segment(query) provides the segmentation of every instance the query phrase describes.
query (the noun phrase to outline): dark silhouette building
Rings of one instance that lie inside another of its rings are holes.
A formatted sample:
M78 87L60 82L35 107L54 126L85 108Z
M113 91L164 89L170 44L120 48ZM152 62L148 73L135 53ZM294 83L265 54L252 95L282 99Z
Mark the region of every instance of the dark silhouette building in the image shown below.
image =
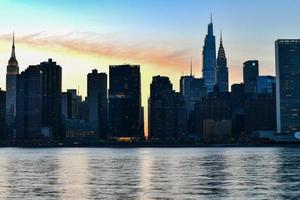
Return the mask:
M194 109L196 102L200 100L206 96L206 87L203 79L201 78L195 78L195 77L191 75L189 76L182 76L180 79L180 92L184 99L185 103L187 118L187 124L188 132L190 133L194 133L197 122L195 119L195 114Z
M71 105L72 112L71 117L73 119L78 119L79 117L79 105L82 100L82 97L77 94L77 90L75 89L68 89L67 92L71 94L71 100L72 98Z
M246 97L252 97L256 95L257 93L257 84L259 72L259 64L257 60L250 60L243 63L243 74L244 86L244 90Z
M107 74L105 73L99 73L95 68L92 72L88 74L87 79L87 94L88 104L89 122L92 128L93 126L94 130L96 130L99 139L106 139L107 137L108 121L108 109L107 86Z
M6 83L6 123L8 128L9 136L11 138L14 133L14 128L16 113L16 93L17 87L16 89L17 81L17 76L19 73L19 67L15 52L15 43L14 34L13 36L13 41L11 55L7 66Z
M149 139L170 140L178 139L182 136L186 134L186 125L187 119L185 103L183 96L179 93L173 91L173 87L168 77L159 76L155 76L152 80L150 87L150 97L148 101L148 106L149 110L148 117L149 122L148 129L148 135Z
M72 119L72 94L69 92L62 92L61 103L61 108L62 116L64 120Z
M212 18L211 21L208 25L208 30L207 34L205 38L202 55L203 55L203 66L202 71L205 84L207 88L207 92L212 92L213 90L214 85L217 83L216 76L216 52L215 37L213 34L213 27Z
M258 77L257 86L257 94L260 95L274 96L275 98L276 94L276 81L274 76L260 76Z
M244 105L244 84L242 83L238 84L233 84L231 87L231 98L232 118L232 134L233 138L237 140L241 138L244 132L244 118L245 114Z
M30 66L18 76L17 87L17 132L16 139L46 139L57 140L63 138L62 129L61 104L61 78L62 74L61 67L50 59L46 62L43 62L36 66Z
M215 86L213 92L208 93L207 98L203 98L201 101L197 102L195 106L196 118L198 123L196 131L201 134L205 142L221 142L219 141L225 142L230 140L232 136L231 130L232 132L231 123L232 125L231 116L230 92L220 92L218 86Z
M141 84L140 65L130 65L126 64L124 65L114 65L110 66L109 71L109 123L110 137L115 138L121 137L140 138L144 137L143 125L142 124L143 120L141 102Z
M245 133L248 134L255 132L253 131L270 130L275 131L276 129L276 102L275 97L265 95L261 95L254 99L247 99L246 98L244 107L245 109L245 119L244 123L245 127Z
M50 135L43 136L42 130L43 124L43 76L41 70L36 66L30 66L18 76L17 87L17 130L16 139L18 140L41 139L45 137L49 138Z
M300 39L280 39L275 42L276 62L276 95L277 127L277 132L279 133L292 135L296 132L300 132L300 67Z
M222 35L221 34L220 44L218 52L217 63L216 71L217 75L217 85L218 85L221 92L228 92L228 73L227 60L225 52L223 45L222 39Z
M0 134L0 140L7 139L6 130L5 116L6 112L6 92L2 90L1 89L0 87L0 131L1 129Z

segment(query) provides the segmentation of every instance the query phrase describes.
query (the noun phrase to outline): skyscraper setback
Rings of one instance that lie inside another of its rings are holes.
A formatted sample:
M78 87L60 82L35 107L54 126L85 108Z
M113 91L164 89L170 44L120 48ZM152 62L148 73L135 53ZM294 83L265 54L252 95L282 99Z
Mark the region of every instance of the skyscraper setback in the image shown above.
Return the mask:
M216 77L216 52L215 37L213 34L213 27L212 18L211 16L211 21L208 25L208 30L207 35L206 35L202 53L203 57L203 66L202 71L205 84L207 88L207 92L212 92L214 87L217 82Z
M13 41L11 53L11 57L10 58L7 66L6 83L6 122L10 130L14 129L13 128L13 125L15 121L16 113L16 93L17 87L16 89L17 80L17 76L19 73L19 67L18 62L16 58L15 47L15 38L13 34Z

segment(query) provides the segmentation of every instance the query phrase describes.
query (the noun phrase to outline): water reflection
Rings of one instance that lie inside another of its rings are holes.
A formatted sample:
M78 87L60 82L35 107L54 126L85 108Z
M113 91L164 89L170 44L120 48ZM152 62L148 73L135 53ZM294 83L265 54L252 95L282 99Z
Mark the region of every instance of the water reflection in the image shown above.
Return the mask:
M286 148L198 148L166 148L160 149L156 148L102 149L93 148L89 149L80 148L44 149L34 149L2 148L0 152L0 199L89 199L130 200L173 199L298 199L300 195L299 189L300 183L300 156L298 149Z

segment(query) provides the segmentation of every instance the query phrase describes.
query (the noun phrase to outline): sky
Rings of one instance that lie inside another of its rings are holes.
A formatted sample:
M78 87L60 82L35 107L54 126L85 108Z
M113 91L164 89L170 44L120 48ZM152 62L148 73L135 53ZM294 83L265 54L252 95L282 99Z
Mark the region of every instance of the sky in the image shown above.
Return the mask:
M274 75L275 71L274 40L281 38L299 38L300 0L212 0L208 1L200 0L62 0L0 0L0 87L5 89L5 80L6 66L10 56L12 33L15 32L16 38L16 53L21 72L30 65L35 65L52 57L63 68L63 90L71 88L79 89L79 94L86 96L86 75L93 69L100 71L108 72L108 66L127 63L141 65L143 106L147 107L147 100L149 96L149 86L153 76L158 75L168 76L178 92L179 80L181 74L189 74L190 58L193 57L193 72L196 77L201 77L202 61L202 50L207 27L212 12L217 49L219 45L220 33L222 29L223 42L228 62L230 84L242 82L242 63L247 60L256 59L260 62L260 75Z

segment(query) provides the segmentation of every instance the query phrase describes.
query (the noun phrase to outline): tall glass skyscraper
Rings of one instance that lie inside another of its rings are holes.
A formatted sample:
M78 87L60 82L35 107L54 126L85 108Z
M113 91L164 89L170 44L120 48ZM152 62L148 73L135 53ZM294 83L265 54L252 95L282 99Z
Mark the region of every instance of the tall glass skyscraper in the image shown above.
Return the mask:
M216 83L216 52L215 37L213 34L213 27L212 18L211 21L208 25L208 32L205 38L203 49L203 54L202 52L203 58L203 66L202 71L205 84L207 88L207 92L212 92L214 87Z
M296 132L300 131L300 67L300 39L280 39L275 42L276 62L276 100L277 122L277 132L284 134L293 134Z

